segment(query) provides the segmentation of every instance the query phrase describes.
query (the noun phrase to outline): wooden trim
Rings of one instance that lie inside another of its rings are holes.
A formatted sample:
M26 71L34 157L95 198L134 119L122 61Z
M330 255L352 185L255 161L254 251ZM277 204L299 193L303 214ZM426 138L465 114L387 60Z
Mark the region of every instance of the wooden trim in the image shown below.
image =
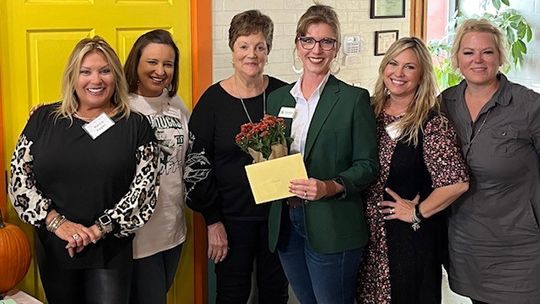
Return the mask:
M427 0L411 0L410 29L410 35L415 36L425 41L427 34Z
M202 94L212 83L212 0L191 0L192 10L191 18L192 46L192 73L193 105L195 105L197 101Z
M194 106L206 88L210 86L212 82L212 0L191 0L191 30L192 38L191 42L192 52L192 96L193 100L192 105ZM194 246L194 304L206 304L208 301L208 280L207 236L207 229L204 220L200 214L194 213L193 220Z

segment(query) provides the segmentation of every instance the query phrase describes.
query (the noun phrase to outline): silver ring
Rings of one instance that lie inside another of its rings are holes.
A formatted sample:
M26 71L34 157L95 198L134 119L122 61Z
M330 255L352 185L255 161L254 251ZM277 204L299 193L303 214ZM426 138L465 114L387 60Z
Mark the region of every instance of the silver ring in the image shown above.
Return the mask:
M304 196L302 197L306 198L307 196L307 191L304 191Z
M391 214L395 214L395 208L391 208L390 211Z
M73 234L72 237L76 242L79 238L79 235L77 234Z

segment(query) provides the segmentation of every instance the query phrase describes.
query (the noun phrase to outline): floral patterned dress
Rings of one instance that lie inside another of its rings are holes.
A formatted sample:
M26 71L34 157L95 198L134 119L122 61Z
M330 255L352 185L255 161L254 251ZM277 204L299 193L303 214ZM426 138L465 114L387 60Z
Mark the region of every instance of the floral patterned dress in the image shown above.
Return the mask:
M384 188L389 187L398 193L401 197L412 200L416 194L420 194L420 203L436 188L467 181L468 177L466 167L457 144L455 131L445 117L431 112L416 146L407 144L401 141L392 140L386 131L385 127L401 118L382 113L377 117L377 129L380 169L379 176L367 191L366 204L366 215L371 237L365 251L363 266L359 275L357 303L440 303L441 263L445 262L446 235L445 212L440 212L421 223L421 227L417 232L412 229L411 224L397 220L385 221L377 206L378 201L393 200L384 192Z

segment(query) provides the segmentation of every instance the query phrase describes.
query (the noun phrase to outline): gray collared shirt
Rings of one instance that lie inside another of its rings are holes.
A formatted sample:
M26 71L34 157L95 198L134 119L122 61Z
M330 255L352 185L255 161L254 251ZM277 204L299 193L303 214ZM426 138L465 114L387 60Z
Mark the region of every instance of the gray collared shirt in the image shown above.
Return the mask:
M498 77L500 84L499 89L481 110L475 122L472 121L464 99L464 93L467 86L466 81L443 92L443 105L450 120L454 123L466 161L470 169L470 189L453 204L449 225L450 285L457 292L488 303L536 303L540 297L540 228L540 94L507 80L501 73Z

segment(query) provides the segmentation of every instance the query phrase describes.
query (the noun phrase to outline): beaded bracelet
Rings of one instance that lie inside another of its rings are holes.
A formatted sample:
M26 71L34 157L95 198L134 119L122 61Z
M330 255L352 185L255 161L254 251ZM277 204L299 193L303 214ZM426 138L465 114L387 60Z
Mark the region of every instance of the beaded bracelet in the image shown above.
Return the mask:
M419 218L418 217L416 213L416 207L415 208L412 212L412 227L414 231L418 231L416 230L420 229L420 225L421 219Z

